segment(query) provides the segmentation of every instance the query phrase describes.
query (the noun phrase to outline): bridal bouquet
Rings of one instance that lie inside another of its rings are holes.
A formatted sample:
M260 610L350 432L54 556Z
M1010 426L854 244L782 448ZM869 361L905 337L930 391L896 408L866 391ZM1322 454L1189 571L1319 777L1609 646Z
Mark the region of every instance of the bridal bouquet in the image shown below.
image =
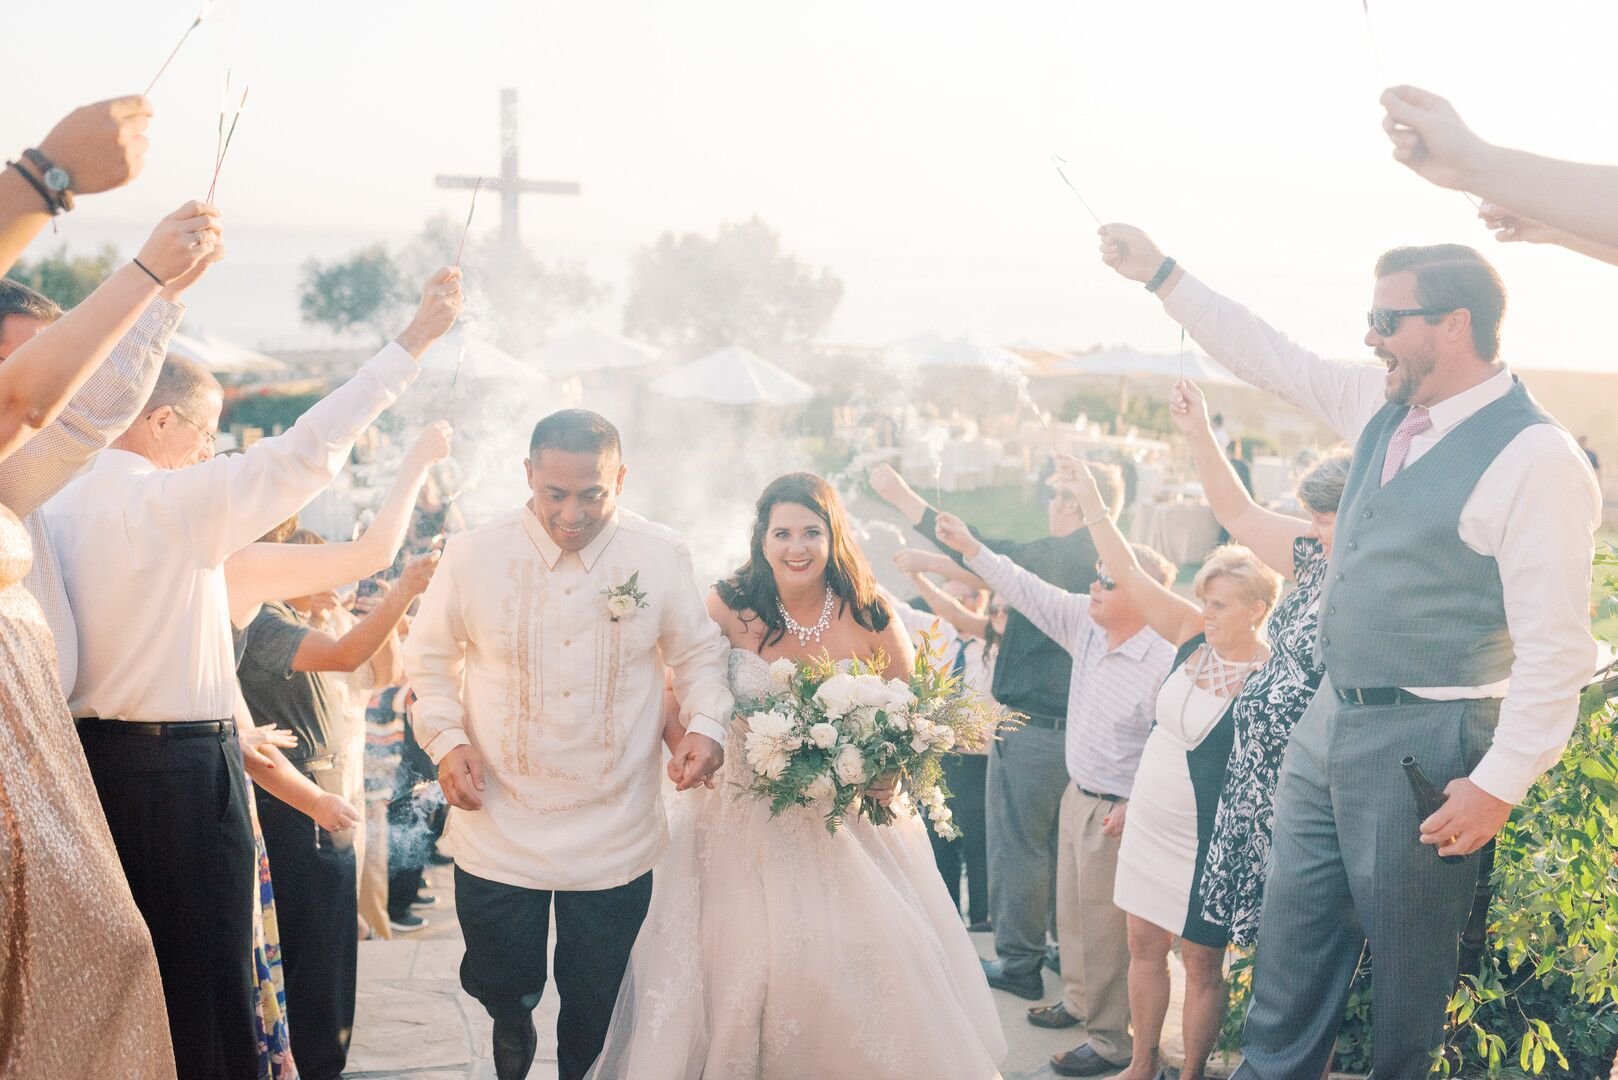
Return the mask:
M745 744L753 794L770 802L772 817L793 806L811 807L822 813L828 832L836 832L849 814L862 814L878 826L892 822L893 812L867 793L876 780L894 781L925 809L936 833L947 840L959 836L946 801L950 793L943 778L942 759L949 752L984 749L1011 715L1000 705L974 694L939 664L939 649L930 633L924 637L908 681L881 677L887 663L883 656L842 667L828 659L803 662L781 659L771 665L772 692L745 720L748 726Z

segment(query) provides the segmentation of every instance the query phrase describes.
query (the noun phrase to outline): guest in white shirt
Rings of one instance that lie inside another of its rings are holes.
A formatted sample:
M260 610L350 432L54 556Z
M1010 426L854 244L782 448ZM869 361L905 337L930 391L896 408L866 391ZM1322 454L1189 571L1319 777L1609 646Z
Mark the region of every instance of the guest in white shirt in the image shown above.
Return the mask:
M687 547L677 535L616 506L625 475L617 430L597 413L567 409L538 422L525 468L532 500L493 522L451 538L405 645L406 669L417 696L413 719L419 741L436 763L451 810L444 843L455 855L456 906L467 945L461 983L494 1017L494 1064L501 1080L525 1076L538 1044L531 1016L546 983L547 930L554 903L557 935L555 976L559 993L558 1062L562 1080L580 1080L600 1053L625 965L650 900L652 871L667 843L660 768L665 664L687 728L667 769L682 791L706 780L722 762L725 733L734 705L727 679L728 645L707 612Z
M420 355L452 325L461 308L459 271L445 267L430 279L412 324L343 386L308 410L286 434L262 441L238 456L211 457L223 396L214 378L195 364L171 356L135 424L43 509L45 522L77 622L78 672L68 701L132 892L151 932L160 966L180 1080L257 1077L251 962L254 856L240 752L232 720L237 690L224 561L306 504L336 474L356 436L416 377Z
M1183 271L1135 227L1111 224L1101 229L1103 259L1125 277L1144 282L1203 348L1237 375L1312 412L1357 446L1339 517L1320 616L1320 648L1327 679L1293 734L1278 789L1273 857L1260 924L1255 999L1244 1035L1242 1077L1315 1076L1325 1067L1364 936L1377 956L1374 1065L1378 1077L1424 1077L1443 1030L1444 1004L1456 980L1457 941L1479 875L1478 858L1538 776L1556 763L1577 719L1578 696L1596 661L1587 612L1594 536L1601 504L1588 462L1570 435L1541 410L1499 357L1505 287L1482 256L1460 245L1393 249L1379 260L1365 340L1383 367L1333 362L1313 354ZM1404 756L1416 758L1448 797L1436 814L1418 815L1399 764ZM1435 856L1466 856L1447 865Z
M1029 1021L1038 1027L1063 1028L1084 1022L1088 1041L1053 1059L1052 1068L1061 1076L1101 1076L1131 1063L1128 926L1125 914L1113 901L1119 846L1128 800L1154 718L1158 693L1173 663L1176 647L1147 625L1146 617L1128 592L1117 589L1101 564L1088 594L1071 593L1046 582L983 546L956 517L942 514L937 529L940 541L964 556L966 567L979 575L1004 600L1070 653L1074 661L1068 696L1065 760L1072 782L1062 798L1056 899L1058 942L1064 959L1061 1001L1028 1010ZM1142 569L1166 587L1172 583L1177 568L1151 547L1132 545Z

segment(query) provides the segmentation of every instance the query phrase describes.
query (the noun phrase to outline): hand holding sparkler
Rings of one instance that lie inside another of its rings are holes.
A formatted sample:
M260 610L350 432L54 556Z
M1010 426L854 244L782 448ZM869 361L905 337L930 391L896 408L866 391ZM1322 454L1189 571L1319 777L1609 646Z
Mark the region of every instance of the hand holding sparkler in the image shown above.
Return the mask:
M982 544L972 533L963 520L951 513L942 512L937 515L934 532L939 543L969 559L977 555L982 548Z
M1181 433L1189 438L1204 433L1212 438L1212 427L1204 394L1193 381L1182 379L1176 383L1171 393L1169 405L1172 422Z
M1084 518L1088 522L1110 514L1089 464L1081 459L1064 454L1058 454L1055 459L1056 471L1049 482L1053 488L1071 494L1079 504Z
M458 268L446 266L434 273L423 286L421 303L416 314L406 328L395 340L418 360L432 344L449 331L464 309L464 299L461 288L462 274Z
M222 252L221 233L218 213L212 206L191 200L160 221L136 257L142 268L164 283L165 290L183 287L190 284L213 259L216 250Z
M1444 98L1416 87L1401 85L1384 91L1380 100L1385 110L1382 125L1394 147L1393 158L1435 185L1467 192L1476 180L1476 171L1492 147L1468 128L1452 105Z
M1163 264L1165 256L1144 231L1132 225L1114 223L1102 226L1097 232L1101 238L1100 251L1104 263L1127 279L1143 283L1151 281ZM1165 295L1169 286L1167 281L1160 288L1158 295ZM1171 273L1169 281L1175 280Z
M98 102L78 108L59 121L38 145L39 152L53 164L66 171L72 178L72 192L77 195L98 193L126 185L140 173L148 147L147 130L152 110L145 97L132 95Z

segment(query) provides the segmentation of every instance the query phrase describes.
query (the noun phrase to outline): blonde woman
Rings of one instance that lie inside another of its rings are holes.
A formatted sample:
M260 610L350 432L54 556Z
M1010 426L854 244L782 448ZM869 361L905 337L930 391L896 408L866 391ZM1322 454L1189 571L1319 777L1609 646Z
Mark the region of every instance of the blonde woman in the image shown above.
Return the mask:
M1145 615L1148 626L1179 648L1175 663L1158 696L1156 722L1143 753L1130 801L1120 806L1123 825L1114 900L1128 914L1133 1057L1120 1080L1152 1080L1162 1074L1158 1044L1171 993L1166 956L1178 937L1187 978L1183 1019L1185 1058L1182 1080L1200 1080L1217 1037L1225 1005L1223 962L1229 931L1205 919L1198 890L1233 740L1235 704L1249 676L1270 658L1263 628L1280 592L1280 577L1247 548L1229 544L1211 554L1194 579L1195 602L1175 593L1140 567L1130 546L1116 526L1088 468L1080 460L1059 458L1057 482L1077 498L1101 559L1113 576L1100 585L1124 591Z

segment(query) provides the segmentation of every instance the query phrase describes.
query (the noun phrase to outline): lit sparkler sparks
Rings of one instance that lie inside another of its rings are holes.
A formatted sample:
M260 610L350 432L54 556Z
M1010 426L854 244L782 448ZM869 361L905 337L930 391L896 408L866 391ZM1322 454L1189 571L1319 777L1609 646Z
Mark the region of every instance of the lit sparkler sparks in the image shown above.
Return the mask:
M206 199L207 203L212 203L221 169L233 138L234 133L247 100L250 87L244 89L239 103L228 128L225 132L222 143L219 147L215 168ZM221 110L220 125L223 129L223 110Z
M479 176L475 182L467 216L458 248L454 265L459 268L467 238L473 218L477 201L483 178ZM457 374L460 369L457 365ZM464 360L464 348L462 355Z

